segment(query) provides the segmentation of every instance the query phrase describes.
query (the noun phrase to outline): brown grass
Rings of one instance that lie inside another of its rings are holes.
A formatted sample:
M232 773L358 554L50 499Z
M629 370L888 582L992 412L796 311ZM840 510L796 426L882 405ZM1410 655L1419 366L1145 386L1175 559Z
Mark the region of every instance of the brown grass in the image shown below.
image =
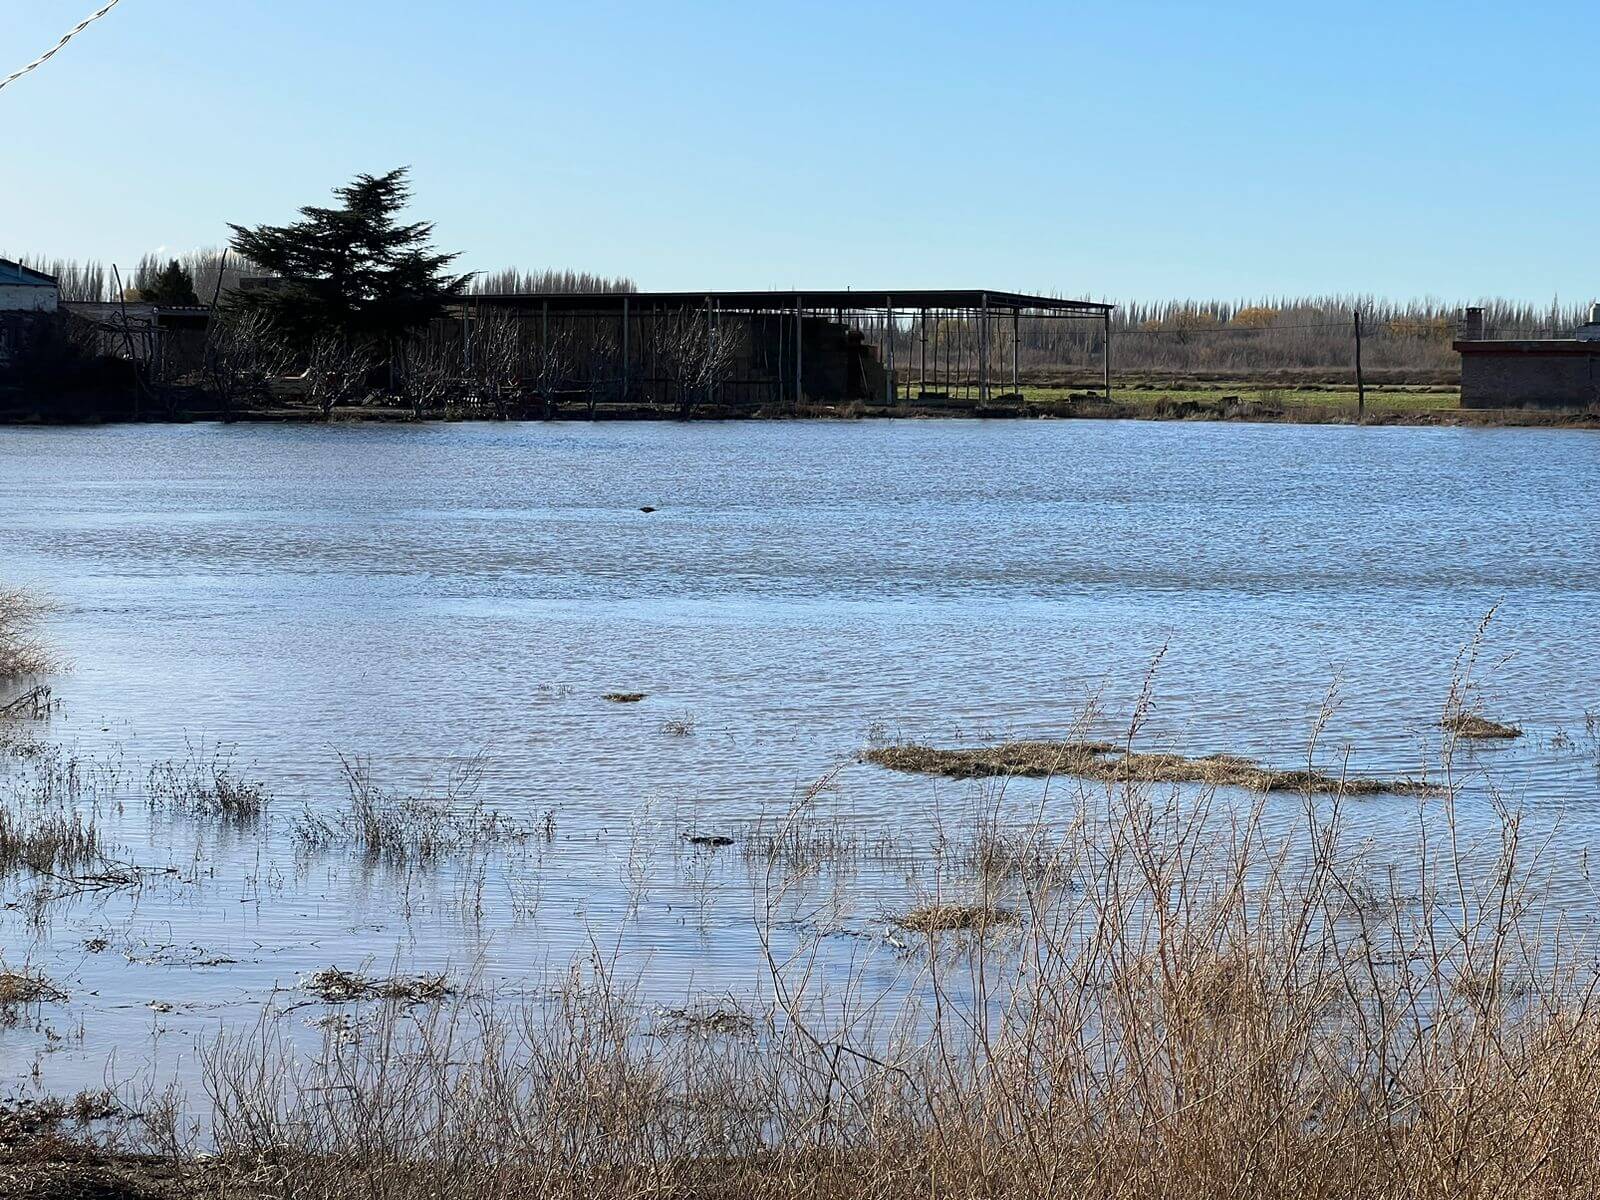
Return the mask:
M93 817L86 818L79 812L37 812L0 806L0 878L18 870L26 870L39 874L67 873L99 861L101 857L99 832Z
M862 760L899 771L966 779L999 776L1053 777L1067 776L1107 783L1197 783L1212 786L1234 786L1257 792L1290 792L1355 795L1401 794L1420 795L1435 790L1423 783L1405 779L1390 780L1329 775L1308 769L1274 770L1247 758L1224 754L1196 757L1162 753L1130 752L1109 743L1084 741L1015 741L987 747L943 749L917 744L899 744L868 748Z
M1477 740L1514 739L1522 736L1523 732L1519 727L1500 723L1477 714L1463 712L1449 715L1441 723L1441 727L1459 737Z

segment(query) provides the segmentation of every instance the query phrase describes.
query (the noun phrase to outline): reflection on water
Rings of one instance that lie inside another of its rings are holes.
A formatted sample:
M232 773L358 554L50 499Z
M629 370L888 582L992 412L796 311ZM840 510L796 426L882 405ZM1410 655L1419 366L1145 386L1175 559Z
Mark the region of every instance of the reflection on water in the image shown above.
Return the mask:
M194 1045L273 998L310 1002L302 983L331 965L381 978L446 971L486 991L534 989L577 954L612 954L663 1005L757 986L764 915L782 943L823 929L827 951L890 987L901 968L892 918L937 889L971 887L978 823L1059 819L1077 789L1018 780L1005 787L887 772L854 759L870 740L909 738L940 744L1065 735L1096 710L1092 733L1124 731L1150 663L1165 646L1141 746L1301 765L1320 704L1336 680L1341 703L1320 740L1322 761L1372 775L1414 774L1437 759L1439 717L1457 653L1491 605L1500 606L1474 676L1473 704L1526 730L1516 742L1462 749L1464 828L1490 836L1489 787L1531 813L1558 903L1590 904L1587 851L1595 840L1597 671L1600 541L1592 530L1600 445L1591 434L1535 431L1071 423L908 423L330 428L183 427L0 431L0 581L38 585L61 604L51 633L75 669L52 682L60 710L31 733L60 752L8 759L8 788L94 813L126 879L36 903L37 880L17 872L1 881L4 961L41 969L71 996L0 1031L6 1058L59 1090L155 1061L167 1074L192 1072ZM1350 813L1376 864L1416 835L1419 800L1382 796ZM271 794L256 819L216 803L216 771ZM209 802L149 801L172 777L210 780Z

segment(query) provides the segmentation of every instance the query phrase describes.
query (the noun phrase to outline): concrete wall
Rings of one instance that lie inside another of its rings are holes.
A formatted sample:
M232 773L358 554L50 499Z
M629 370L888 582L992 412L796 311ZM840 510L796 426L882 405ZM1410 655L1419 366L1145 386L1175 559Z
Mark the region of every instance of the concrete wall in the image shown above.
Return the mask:
M0 311L55 312L58 302L58 289L53 286L11 285L0 284Z
M1462 348L1462 407L1476 408L1533 407L1583 407L1600 404L1600 344L1590 349L1581 343L1477 343L1470 349Z

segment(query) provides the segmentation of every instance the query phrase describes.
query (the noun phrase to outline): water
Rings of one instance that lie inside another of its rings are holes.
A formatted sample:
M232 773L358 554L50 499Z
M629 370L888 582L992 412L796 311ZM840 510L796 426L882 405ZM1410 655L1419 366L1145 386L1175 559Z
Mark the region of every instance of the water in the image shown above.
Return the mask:
M489 994L534 991L577 954L612 952L656 1004L756 987L764 868L741 847L695 850L685 833L743 833L843 763L815 805L821 818L914 855L929 851L935 818L958 824L984 793L968 784L889 774L851 759L870 738L903 736L945 744L1017 736L1061 736L1096 695L1109 732L1121 727L1163 646L1144 745L1297 765L1330 682L1341 690L1323 753L1363 774L1413 773L1431 756L1456 653L1497 604L1473 700L1527 730L1515 745L1472 750L1462 820L1487 837L1490 783L1536 822L1559 903L1592 906L1586 852L1600 837L1595 741L1584 714L1600 712L1600 539L1594 532L1600 441L1585 432L1103 423L913 422L672 425L197 426L0 431L0 582L34 584L60 604L49 631L73 668L51 682L62 708L39 733L82 761L92 807L119 861L154 870L142 887L58 899L38 915L22 876L1 883L0 942L7 963L43 970L70 996L0 1030L0 1062L37 1090L66 1090L144 1069L192 1080L195 1050L220 1028L251 1021L264 1003L307 1004L302 980L322 967L447 971ZM364 755L380 785L438 795L460 763L480 759L476 801L528 829L526 841L424 870L393 871L340 847L306 850L294 830L347 809L339 758ZM821 872L785 899L780 944L820 921L872 934L926 886L900 859ZM257 830L147 810L140 794L151 765L221 754L275 797ZM1415 834L1416 801L1365 803L1355 817L1382 858ZM1014 784L1002 803L1019 814L1040 803L1037 786ZM865 967L892 983L898 960L887 949ZM862 962L861 939L839 939L837 959ZM639 706L603 702L609 691L648 692ZM290 1014L308 1039L323 1007Z

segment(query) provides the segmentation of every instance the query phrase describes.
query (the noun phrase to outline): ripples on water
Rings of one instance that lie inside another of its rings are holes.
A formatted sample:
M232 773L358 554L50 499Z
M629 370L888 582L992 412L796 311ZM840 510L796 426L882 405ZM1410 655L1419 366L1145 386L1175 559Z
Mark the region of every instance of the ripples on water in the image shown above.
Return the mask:
M1360 773L1411 773L1437 752L1436 725L1456 654L1490 606L1500 605L1477 676L1485 710L1526 727L1518 744L1470 751L1463 824L1488 836L1487 780L1534 817L1559 903L1587 907L1598 768L1585 712L1600 712L1595 638L1600 610L1600 440L1581 432L1166 424L925 422L859 424L553 425L285 428L212 426L0 431L0 581L37 585L61 604L51 632L75 669L52 683L62 709L40 733L82 761L103 826L125 860L164 870L140 888L59 901L35 920L19 879L8 881L0 924L6 961L40 966L73 998L0 1033L6 1060L56 1088L100 1083L107 1057L185 1074L196 1044L323 966L475 973L483 988L522 989L595 946L614 953L658 1003L754 986L765 862L744 847L693 848L684 833L738 834L783 812L813 781L846 764L814 804L817 826L881 852L785 892L785 921L876 931L925 887L939 820L956 830L988 803L1016 816L1065 806L1026 781L999 788L886 774L848 760L872 736L943 742L1064 734L1096 697L1107 733L1124 727L1148 666L1165 645L1142 745L1299 764L1325 690L1337 678L1342 699L1322 747ZM368 755L379 784L437 794L454 764L483 756L476 801L534 833L495 852L402 871L345 852L297 847L294 828L345 812L339 755ZM212 757L219 749L275 795L259 830L147 811L138 794L152 763ZM1415 835L1415 800L1365 801L1351 817L1379 854ZM608 691L648 692L637 706L603 702ZM862 961L859 940L841 940L839 959Z

